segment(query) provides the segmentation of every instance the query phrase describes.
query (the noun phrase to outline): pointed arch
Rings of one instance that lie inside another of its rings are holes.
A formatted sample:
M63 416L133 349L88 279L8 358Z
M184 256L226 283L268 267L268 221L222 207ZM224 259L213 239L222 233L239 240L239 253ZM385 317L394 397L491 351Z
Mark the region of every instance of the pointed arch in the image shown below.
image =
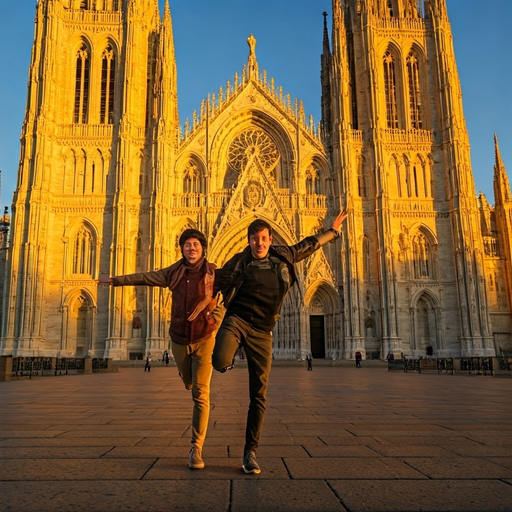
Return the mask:
M410 309L411 314L412 332L410 347L413 357L425 356L429 352L434 354L443 349L443 321L441 303L439 299L431 290L425 289L420 289L413 294L411 298Z
M408 88L409 100L409 108L410 124L413 129L423 129L424 127L423 119L422 92L420 73L420 60L417 52L415 48L411 48L406 58L406 64Z
M75 72L74 95L74 107L73 122L76 124L83 124L88 122L89 97L90 91L91 46L83 39L82 39L78 48L75 54Z
M413 275L414 279L436 279L438 274L437 249L437 241L434 235L430 229L423 225L419 225L413 233L411 243L413 270Z
M98 233L93 224L83 218L68 226L64 239L65 241L69 240L70 244L68 255L67 274L76 275L89 276L93 279L97 274L97 262L99 237Z
M340 298L332 284L320 278L315 280L306 291L304 295L304 304L306 308L306 321L308 325L306 347L302 347L302 352L312 353L313 358L323 358L327 357L335 359L341 357L342 351L342 341L339 336L338 322L339 318L338 313L341 309L341 303Z
M94 336L94 321L97 308L93 295L86 288L76 288L67 294L63 301L63 333L60 350L62 355L72 355L75 357L84 357L94 350L93 344Z
M399 120L399 100L398 95L399 83L398 85L399 69L398 60L396 54L391 47L388 47L382 58L384 85L386 116L386 128L397 129L400 127Z
M225 129L218 132L212 143L211 160L218 163L212 170L212 184L214 192L219 189L230 188L237 183L241 172L250 164L255 163L264 169L269 178L275 182L278 188L284 188L296 192L295 188L296 182L294 178L298 170L292 163L294 159L294 143L288 130L276 119L262 110L248 108L239 112L232 121L226 124Z
M114 45L109 41L102 52L101 63L101 76L100 99L100 124L113 124L114 120L114 101L116 77L116 51Z

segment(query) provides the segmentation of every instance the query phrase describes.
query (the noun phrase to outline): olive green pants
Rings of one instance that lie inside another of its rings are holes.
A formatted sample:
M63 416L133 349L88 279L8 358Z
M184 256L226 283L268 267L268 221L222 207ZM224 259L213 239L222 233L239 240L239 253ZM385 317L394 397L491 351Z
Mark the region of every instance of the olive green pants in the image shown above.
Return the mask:
M172 342L172 351L181 377L186 388L192 392L192 398L194 403L192 421L192 445L202 449L207 431L210 409L210 383L213 369L212 364L212 355L215 339L213 335L202 342L188 345L182 345Z

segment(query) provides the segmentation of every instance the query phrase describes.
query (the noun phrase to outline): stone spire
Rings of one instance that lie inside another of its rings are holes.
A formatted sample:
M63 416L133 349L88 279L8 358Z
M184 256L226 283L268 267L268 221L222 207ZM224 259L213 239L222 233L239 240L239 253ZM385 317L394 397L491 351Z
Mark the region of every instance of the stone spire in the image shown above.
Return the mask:
M322 124L323 128L322 133L324 140L329 140L332 129L331 116L331 79L330 72L332 56L331 54L327 24L327 12L323 12L324 19L323 38L323 52L321 56L321 89L322 93L321 102Z
M511 190L506 170L501 157L496 134L494 134L495 157L494 174L494 189L496 205L501 205L512 202Z

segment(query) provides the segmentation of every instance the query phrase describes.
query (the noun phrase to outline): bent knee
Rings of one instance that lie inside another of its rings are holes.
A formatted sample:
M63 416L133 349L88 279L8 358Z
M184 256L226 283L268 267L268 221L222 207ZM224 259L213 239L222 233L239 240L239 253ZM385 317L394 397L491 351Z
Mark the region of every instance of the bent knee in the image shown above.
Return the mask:
M215 360L215 357L212 361L212 365L215 370L221 373L223 373L230 369L234 368L234 361L223 361Z

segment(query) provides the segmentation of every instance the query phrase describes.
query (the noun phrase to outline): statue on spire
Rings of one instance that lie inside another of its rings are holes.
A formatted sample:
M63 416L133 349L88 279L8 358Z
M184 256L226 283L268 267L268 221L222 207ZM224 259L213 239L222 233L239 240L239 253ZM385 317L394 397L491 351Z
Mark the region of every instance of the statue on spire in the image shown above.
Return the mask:
M252 33L247 39L247 42L250 48L248 60L248 80L255 78L257 79L258 67L255 52L256 40Z

